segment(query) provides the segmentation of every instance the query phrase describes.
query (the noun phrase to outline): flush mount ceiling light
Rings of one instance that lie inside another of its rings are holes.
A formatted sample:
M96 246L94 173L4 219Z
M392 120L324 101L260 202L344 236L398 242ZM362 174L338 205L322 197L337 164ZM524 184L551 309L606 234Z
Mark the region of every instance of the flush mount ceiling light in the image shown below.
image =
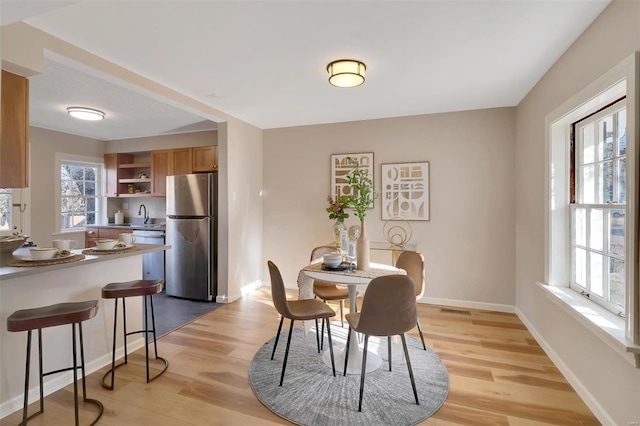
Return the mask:
M366 65L360 61L347 59L340 60L337 60L332 62L327 65L327 71L329 74L329 83L337 87L355 87L361 85L365 80Z
M68 107L67 110L69 115L75 118L93 121L102 120L105 116L104 112L95 109L80 107Z

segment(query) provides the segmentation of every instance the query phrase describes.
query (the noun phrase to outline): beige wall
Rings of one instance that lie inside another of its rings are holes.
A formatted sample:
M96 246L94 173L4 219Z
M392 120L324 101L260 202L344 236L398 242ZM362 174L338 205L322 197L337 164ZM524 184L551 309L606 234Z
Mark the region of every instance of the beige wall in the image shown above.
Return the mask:
M313 247L332 241L332 224L325 210L330 189L330 155L340 153L374 152L376 188L380 188L380 163L430 161L430 221L411 221L413 236L411 240L426 257L426 300L447 303L509 310L515 303L515 223L514 172L515 138L515 110L511 108L485 110L279 129L265 131L264 166L265 195L264 206L264 261L273 260L279 267L288 286L295 287L298 270L305 264ZM384 241L380 205L378 201L366 218L367 232L371 241ZM357 224L357 218L352 213L346 224Z
M218 303L233 301L262 284L262 272L264 268L262 260L263 238L263 131L239 120L231 119L219 126L219 219L218 235L219 263Z
M213 145L217 145L218 141L217 130L208 131L185 133L137 138L126 139L110 141L106 142L105 152L110 153L136 152L166 149Z
M543 292L535 284L544 280L544 259L545 127L545 116L573 95L640 48L640 2L614 0L557 62L518 106L516 114L516 183L516 259L517 307L520 314L544 345L580 394L605 424L625 425L630 421L640 422L640 369L636 369L544 296Z
M55 207L57 200L55 190L55 153L61 153L102 159L104 154L104 142L82 137L34 127L30 127L30 200L29 205L31 220L31 240L40 245L50 245L52 239L57 238L52 235L57 232L55 218ZM84 232L65 235L84 243Z

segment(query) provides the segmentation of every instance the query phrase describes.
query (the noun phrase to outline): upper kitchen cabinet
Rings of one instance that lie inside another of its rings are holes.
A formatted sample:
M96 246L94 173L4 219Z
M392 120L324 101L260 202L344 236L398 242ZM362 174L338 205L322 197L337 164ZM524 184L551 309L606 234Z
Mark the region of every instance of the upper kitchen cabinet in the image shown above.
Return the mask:
M193 173L208 172L216 172L218 169L218 148L215 144L210 146L201 146L193 148L193 167L192 169Z
M118 159L117 161L118 154L112 153L114 154L105 154L104 157L105 183L105 197L116 197L118 194Z
M152 196L151 164L148 158L139 158L131 154L104 154L105 180L105 196L110 197L127 197Z
M188 174L196 172L193 169L193 160L195 148L178 148L176 149L170 149L154 151L151 152L152 175L153 180L152 187L152 194L158 196L166 196L166 177L172 175Z
M23 188L28 187L28 157L29 97L29 82L27 78L2 70L1 85L0 150L0 188Z
M193 148L182 148L173 150L173 164L172 175L188 174L192 173L193 155Z
M172 173L173 163L173 150L168 149L166 150L151 151L152 186L152 194L158 196L166 196L166 177Z

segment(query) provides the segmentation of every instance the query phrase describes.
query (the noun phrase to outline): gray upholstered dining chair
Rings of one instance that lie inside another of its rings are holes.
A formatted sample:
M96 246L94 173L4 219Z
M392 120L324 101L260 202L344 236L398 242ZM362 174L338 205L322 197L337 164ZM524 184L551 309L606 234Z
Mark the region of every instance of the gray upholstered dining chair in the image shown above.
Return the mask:
M281 316L281 317L271 357L273 361L277 346L281 329L285 318L291 319L290 326L281 375L280 386L282 386L285 373L293 328L295 320L313 320L322 319L327 325L327 330L333 373L336 376L333 350L329 318L335 316L335 312L326 304L318 300L313 299L289 301L286 297L285 287L282 277L278 268L272 261L268 261L268 265L271 281L272 300L275 308ZM320 348L318 343L318 352L320 352Z
M416 293L416 301L420 299L424 295L425 287L425 281L424 258L421 253L413 251L403 251L398 258L396 262L396 267L405 270L409 276L413 279ZM426 347L419 319L418 317L416 323L424 350L426 351Z
M388 275L373 279L369 284L364 296L360 313L350 313L345 316L350 326L345 353L344 375L346 376L351 330L364 334L364 343L358 411L361 412L365 379L368 342L370 336L388 336L388 348L389 368L391 372L391 336L400 335L415 399L417 405L419 405L418 395L404 333L415 327L417 316L415 289L412 277L405 275Z

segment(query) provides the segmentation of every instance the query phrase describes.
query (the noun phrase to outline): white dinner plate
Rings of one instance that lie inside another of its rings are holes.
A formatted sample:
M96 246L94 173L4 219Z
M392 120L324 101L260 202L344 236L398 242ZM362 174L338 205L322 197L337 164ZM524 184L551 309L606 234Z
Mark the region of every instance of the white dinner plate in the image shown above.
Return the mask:
M62 260L71 257L75 255L76 254L72 253L66 256L59 256L48 259L35 259L29 256L22 257L20 260L30 262L44 262L49 261Z
M109 249L98 249L97 247L93 247L92 250L98 252L116 251L123 250L133 247L131 246L127 246L125 247L116 247Z

